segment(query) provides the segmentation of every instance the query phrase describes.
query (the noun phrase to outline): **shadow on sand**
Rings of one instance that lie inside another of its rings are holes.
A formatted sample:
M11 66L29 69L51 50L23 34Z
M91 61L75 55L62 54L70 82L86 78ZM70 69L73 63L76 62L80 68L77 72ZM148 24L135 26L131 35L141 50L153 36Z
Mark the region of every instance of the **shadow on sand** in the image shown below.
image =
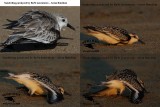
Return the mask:
M81 67L86 71L82 73L81 74L81 78L83 79L87 79L92 81L96 83L98 83L102 81L105 81L106 79L106 77L104 76L112 74L116 69L108 63L107 64L106 60L100 59L85 59L87 60L82 60L81 63Z
M28 43L24 44L16 44L4 47L4 48L0 50L0 52L21 52L26 51L41 50L53 49L57 46L68 46L68 43L59 43L49 44L35 43Z
M15 83L17 82L4 78L9 76L8 73L12 73L13 72L5 69L0 69L0 82L6 82L4 83L14 84L18 85L18 83Z

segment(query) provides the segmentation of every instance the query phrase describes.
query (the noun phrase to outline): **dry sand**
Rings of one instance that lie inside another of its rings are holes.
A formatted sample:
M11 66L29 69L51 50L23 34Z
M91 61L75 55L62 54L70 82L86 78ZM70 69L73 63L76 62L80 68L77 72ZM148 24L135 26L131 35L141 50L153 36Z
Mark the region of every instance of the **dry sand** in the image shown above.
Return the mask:
M80 75L79 68L80 63L79 65L80 60L78 55L71 54L69 55L44 55L46 56L32 54L32 55L25 54L21 55L13 54L15 55L8 55L6 58L6 55L1 55L0 68L0 85L1 83L0 92L0 107L10 107L14 106L25 107L79 107L80 105L80 92L79 83L80 85L79 76ZM41 96L29 96L25 90L18 90L15 88L20 86L20 85L13 81L4 79L3 77L7 76L8 72L17 73L30 72L34 72L48 76L54 83L63 87L67 92L71 94L71 96L64 95L64 100L61 102L54 104L48 104L45 97ZM5 100L3 95L9 93L16 93L21 95L14 97L15 101L15 103L19 103L21 104L17 105L14 104L10 101ZM38 59L34 59L35 56ZM4 104L2 103L6 103L9 105ZM8 103L12 103L13 104L8 104ZM67 57L65 58L62 57ZM29 58L34 58L32 59Z
M160 86L159 83L160 79L159 64L160 59L159 56L160 52L159 48L160 44L160 2L157 0L140 0L142 1L134 0L120 0L116 1L110 0L105 1L87 0L81 0L81 43L87 40L95 40L95 38L90 37L84 34L85 30L82 27L88 25L95 25L102 26L106 25L117 26L125 29L129 31L138 34L141 39L147 44L143 45L138 43L132 45L124 46L106 46L97 43L94 45L95 49L90 49L81 45L81 86L80 84L81 89L81 106L86 107L131 107L135 106L140 107L159 107L160 103L160 99L159 90ZM90 89L90 84L96 84L101 82L105 80L105 75L109 75L116 70L128 69L126 68L134 70L137 74L145 83L147 88L150 93L144 96L143 103L137 105L130 103L128 98L122 97L112 98L108 97L106 98L95 98L95 101L99 104L94 104L94 103L84 99L82 96L85 93ZM146 3L150 3L157 4L150 6L146 5L140 6L140 4L144 4ZM110 5L118 3L122 5L115 6ZM132 6L125 6L121 4L132 4ZM97 5L92 4L103 4L103 6Z
M30 51L28 49L24 49L24 47L19 47L14 49L16 50L12 50L11 51L15 51L17 50L22 52L20 53L79 53L80 50L79 47L80 40L79 42L80 35L79 37L80 21L79 15L80 11L80 7L54 7L48 6L50 7L0 7L0 15L1 13L0 21L0 29L1 31L0 42L2 42L8 38L8 35L12 33L12 31L4 29L3 28L5 27L1 26L7 23L6 19L15 20L19 18L24 13L32 9L35 9L45 11L51 13L57 13L62 15L68 18L69 23L76 28L76 31L74 31L66 27L63 31L62 29L61 36L64 37L73 38L73 40L65 40L63 39L58 41L58 42L63 43L68 43L68 46L59 46L53 47L55 46L50 46L50 48L44 48L37 50L36 49L36 48ZM10 51L10 50L8 50L6 51ZM23 51L26 50L28 51Z

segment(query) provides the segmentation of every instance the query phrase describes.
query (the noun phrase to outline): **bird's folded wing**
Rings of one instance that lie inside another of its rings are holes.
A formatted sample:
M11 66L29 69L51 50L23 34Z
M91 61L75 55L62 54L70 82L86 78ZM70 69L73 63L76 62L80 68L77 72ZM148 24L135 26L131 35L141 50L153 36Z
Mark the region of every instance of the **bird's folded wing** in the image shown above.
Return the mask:
M34 74L33 77L33 79L37 81L41 86L48 90L53 91L53 93L56 93L54 94L59 93L60 93L60 90L59 90L57 85L53 84L53 83L47 76L43 75Z
M130 39L129 33L125 30L117 27L109 26L105 26L107 27L103 27L101 30L102 33L106 34L111 37L117 40L124 41L126 41Z
M29 39L44 43L50 43L56 41L57 37L58 39L60 35L60 32L54 28L59 26L58 25L58 24L55 17L46 12L42 11L30 11L26 13L15 22L16 21L9 23L11 24L7 24L8 26L7 28L14 30L14 33L9 36L17 36L17 35L27 39Z
M38 78L34 78L41 86L42 87L47 90L47 94L46 92L47 96L47 99L48 103L52 104L53 103L59 102L59 101L63 100L63 96L59 91L57 87L58 86L55 86L49 78L45 76L42 76Z

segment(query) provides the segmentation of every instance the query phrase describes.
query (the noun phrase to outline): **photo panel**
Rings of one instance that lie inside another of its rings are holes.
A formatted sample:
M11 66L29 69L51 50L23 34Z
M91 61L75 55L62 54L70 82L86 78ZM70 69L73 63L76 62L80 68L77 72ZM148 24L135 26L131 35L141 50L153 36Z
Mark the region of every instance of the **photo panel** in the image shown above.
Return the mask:
M0 81L1 85L0 90L1 90L0 95L0 105L1 107L8 106L22 106L27 107L31 106L48 107L54 106L59 107L80 107L80 99L79 101L80 95L80 86L79 88L80 80L80 73L79 69L80 61L79 56L75 54L68 54L50 55L46 55L46 56L34 54L35 55L28 55L26 54L17 56L16 54L14 55L1 55L0 57L1 61L0 66Z
M81 80L80 84L81 96L81 107L93 107L91 106L100 107L105 107L109 106L118 107L130 106L133 107L137 105L137 106L144 107L149 107L153 106L158 107L160 102L159 101L160 96L157 93L160 86L158 80L159 82L159 75L160 77L159 68L159 57L156 55L123 55L112 54L112 55L99 54L95 55L91 54L89 55L81 55Z
M154 1L148 0L135 1L129 0L121 0L117 1L109 0L100 1L96 0L81 0L81 53L86 54L91 53L101 54L109 53L113 54L111 53L138 54L144 54L142 53L149 54L153 54L158 52L159 54L159 42L160 36L158 36L160 31L159 28L159 23L160 19L159 12L160 7L158 5L160 4L155 0Z
M6 52L37 53L73 53L71 54L77 53L77 55L80 51L79 41L80 17L80 7L78 6L27 6L29 7L23 6L2 6L4 7L0 7L0 10L1 18L0 18L2 27L0 25L1 33L0 41L2 44L0 51L1 49L1 52Z
M81 9L80 13L81 19L81 32L80 37L81 59L81 80L80 84L81 90L81 106L86 107L92 107L90 106L101 107L111 106L113 107L136 106L147 107L154 106L159 107L159 95L157 95L157 91L155 87L160 87L158 84L160 74L158 70L159 56L159 35L158 37L160 31L158 22L160 21L158 12L159 10L159 3L155 0L156 1L146 0L139 1L123 0L116 1L110 0L106 1L86 0L81 0Z

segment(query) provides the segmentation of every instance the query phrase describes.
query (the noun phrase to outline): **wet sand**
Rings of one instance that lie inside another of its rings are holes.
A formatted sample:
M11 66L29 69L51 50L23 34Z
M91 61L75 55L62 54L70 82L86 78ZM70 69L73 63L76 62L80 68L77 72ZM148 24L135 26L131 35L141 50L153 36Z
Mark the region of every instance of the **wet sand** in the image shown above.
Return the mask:
M74 31L66 27L61 31L61 36L64 37L73 38L73 40L64 40L64 39L57 41L60 43L68 43L68 46L57 46L55 47L54 45L49 47L42 47L38 50L36 50L36 48L31 50L30 48L33 46L29 46L28 48L30 49L23 49L28 47L27 46L23 47L18 46L18 48L16 47L13 49L12 50L8 49L7 52L14 52L18 50L19 51L22 53L79 53L80 50L79 47L80 40L79 42L80 35L79 37L80 21L80 7L54 7L48 6L50 7L0 7L0 15L1 13L0 22L0 29L1 31L0 42L2 42L8 38L8 35L12 33L12 31L4 29L3 30L4 26L1 26L7 23L6 19L15 20L19 18L20 18L21 15L28 11L32 9L35 9L45 11L51 13L55 13L60 14L68 18L69 23L73 26L75 27L76 31ZM26 50L28 51L25 51Z
M15 105L15 106L26 107L38 107L36 106L43 107L79 107L80 105L79 99L80 99L80 91L79 85L80 83L79 78L80 80L79 74L80 76L79 67L79 56L74 54L68 55L47 55L43 56L34 54L30 55L26 54L17 56L16 53L15 55L11 55L5 56L7 55L2 56L1 54L0 71L0 85L1 83L0 91L1 89L0 96L0 106L3 107L10 106L14 106L14 104L10 101L5 100L3 95L9 93L14 93L19 94L21 95L16 95L16 97L14 97L15 103L20 103L19 105ZM26 90L18 89L15 88L18 87L22 86L11 80L7 80L3 78L3 77L7 76L8 72L14 73L33 72L46 75L47 76L57 85L63 86L66 91L67 92L71 94L71 96L64 95L64 100L61 102L54 104L48 104L45 97L41 96L29 96ZM6 103L9 105L4 104L2 103ZM8 103L12 103L13 104L8 104Z

